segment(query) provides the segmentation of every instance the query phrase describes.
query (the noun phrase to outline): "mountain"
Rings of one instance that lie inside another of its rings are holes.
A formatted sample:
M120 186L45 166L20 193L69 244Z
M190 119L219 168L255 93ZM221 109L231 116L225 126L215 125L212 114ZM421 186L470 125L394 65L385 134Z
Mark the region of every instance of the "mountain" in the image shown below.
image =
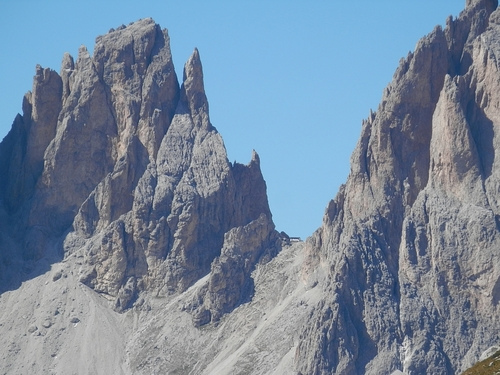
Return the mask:
M275 230L258 157L254 151L249 164L229 163L221 136L210 122L199 52L195 50L185 66L181 85L173 68L168 33L150 19L143 19L97 38L93 56L82 46L76 61L66 53L59 73L37 66L32 91L25 95L22 115L18 115L0 150L0 372L12 374L146 374L155 373L184 374L459 374L477 361L484 350L500 342L500 334L495 328L499 319L500 283L500 172L495 154L500 147L496 129L500 121L499 68L500 14L496 0L467 0L464 12L420 40L414 51L402 60L376 111L363 123L361 137L351 159L351 174L326 210L322 226L303 243Z
M208 273L216 257L220 263L233 260L220 257L223 245L231 248L231 230L250 225L259 239L252 237L252 253L235 262L243 268L240 285L233 285L232 295L219 308L230 309L245 295L242 289L248 281L248 273L268 248L274 248L277 238L267 200L265 183L260 172L258 156L255 152L248 166L229 163L222 139L210 122L199 53L196 49L185 66L183 84L179 87L172 62L167 33L149 18L111 32L97 39L93 58L83 46L75 63L70 55L64 56L60 75L48 69L37 68L32 92L25 96L23 116L16 117L13 129L1 145L5 153L3 199L7 213L16 222L10 232L24 240L17 251L25 261L37 261L46 256L56 239L65 238L61 248L55 250L65 259L70 257L82 259L83 268L79 273L80 282L115 299L115 308L121 311L133 305L140 291L147 290L158 295L168 295L184 291L197 280ZM227 272L213 269L214 274Z
M417 44L415 51L400 63L392 81L386 89L379 107L363 124L361 137L352 155L351 172L346 183L328 206L322 226L308 241L308 273L314 278L319 269L324 275L324 297L302 330L297 361L299 370L304 374L324 374L387 373L397 369L409 374L457 374L477 359L482 351L500 339L496 326L499 318L500 280L499 164L496 155L499 145L498 131L499 75L497 61L500 32L497 1L468 1L465 9L456 20L448 18L445 29L437 27Z

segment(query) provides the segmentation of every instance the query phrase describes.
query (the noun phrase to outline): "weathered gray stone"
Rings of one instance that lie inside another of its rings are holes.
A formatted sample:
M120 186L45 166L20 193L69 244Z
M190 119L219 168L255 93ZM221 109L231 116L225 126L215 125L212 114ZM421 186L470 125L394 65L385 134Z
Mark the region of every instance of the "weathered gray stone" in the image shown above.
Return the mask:
M197 304L203 301L203 305L198 307L194 318L195 324L200 325L219 320L223 314L230 312L238 305L249 300L253 293L253 281L250 274L254 270L255 264L267 253L271 258L280 246L280 239L270 219L263 213L259 218L244 226L234 228L225 234L223 247L220 255L212 263L207 287L201 290L201 294L197 299Z
M19 212L19 235L24 238L23 256L34 261L45 256L53 242L62 240L64 257L83 257L78 279L95 290L114 299L116 309L122 311L132 306L139 293L148 291L163 295L182 292L211 270L211 264L221 253L225 234L233 228L244 226L264 215L272 222L266 194L266 186L261 174L258 155L254 152L249 166L229 163L222 138L210 122L199 53L196 49L185 65L183 81L180 87L173 67L168 34L150 19L143 19L97 38L93 58L82 45L76 63L68 53L64 55L60 74L37 66L33 92L26 96L25 115L17 118L13 130L0 150L8 162L5 172L9 177L1 189L7 210L12 213ZM259 250L243 277L249 279L249 271L265 249Z
M455 20L449 19L445 30L438 28L418 43L415 51L402 61L386 91L379 109L364 123L361 138L353 154L351 174L335 200L330 203L322 226L309 241L309 263L303 274L310 275L314 264L319 268L330 265L328 280L325 284L325 297L305 324L297 353L297 367L302 373L329 374L380 374L399 370L409 374L425 373L429 374L460 373L476 360L484 349L498 341L498 331L486 327L494 327L498 318L494 289L500 276L494 265L499 265L497 164L494 150L498 148L496 125L499 121L498 111L493 109L498 100L499 75L496 60L500 28L487 22L497 5L496 1L467 2L467 9Z

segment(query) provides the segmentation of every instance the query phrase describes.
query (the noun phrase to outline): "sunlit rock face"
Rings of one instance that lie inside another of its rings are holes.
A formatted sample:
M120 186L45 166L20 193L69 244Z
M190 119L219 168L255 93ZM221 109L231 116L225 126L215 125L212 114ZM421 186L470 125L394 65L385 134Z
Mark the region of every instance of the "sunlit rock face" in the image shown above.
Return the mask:
M431 373L458 373L474 361L485 348L499 340L499 331L495 328L500 312L498 308L500 279L499 196L500 163L495 152L500 149L499 72L498 63L500 34L499 15L496 1L468 1L466 8L457 19L448 19L445 29L438 27L418 42L415 51L402 61L386 91L378 110L364 122L360 140L353 153L350 176L336 198L329 204L322 226L309 240L309 256L328 276L324 286L325 296L304 328L297 352L298 369L304 374L390 373L396 369L410 374Z
M162 295L181 293L210 271L212 262L221 254L226 233L249 224L263 215L268 223L256 246L262 250L253 256L243 277L247 279L251 269L268 247L277 246L258 155L254 153L249 165L229 164L222 138L210 122L199 53L196 49L185 65L183 81L180 86L172 62L168 34L150 19L145 19L117 29L97 38L93 57L82 45L76 62L68 53L64 56L60 74L37 66L32 92L26 95L23 116L18 116L11 132L1 146L3 172L7 178L2 181L2 198L6 213L17 220L15 231L23 240L17 251L22 258L34 262L44 258L56 242L60 243L59 251L64 258L80 258L79 281L115 300L115 308L121 311L132 306L141 290ZM230 311L240 300L224 305L224 312Z

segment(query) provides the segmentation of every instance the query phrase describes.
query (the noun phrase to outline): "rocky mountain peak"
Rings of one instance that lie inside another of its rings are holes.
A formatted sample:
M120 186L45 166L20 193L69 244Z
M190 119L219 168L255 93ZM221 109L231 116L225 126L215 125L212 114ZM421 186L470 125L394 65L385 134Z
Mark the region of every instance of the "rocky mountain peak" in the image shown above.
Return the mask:
M318 304L313 325L323 327L323 333L305 326L302 337L309 337L299 345L297 362L307 364L315 356L320 359L313 365L299 366L302 373L326 374L331 373L390 373L397 370L406 373L461 373L487 346L499 341L498 332L487 328L495 325L497 311L495 286L499 281L500 273L492 272L491 265L498 264L498 213L495 164L496 132L493 125L498 117L492 106L496 101L499 78L496 41L500 31L495 21L497 1L471 1L457 19L449 19L445 29L438 28L419 41L414 52L403 60L386 90L378 110L364 122L361 137L352 157L352 171L345 185L328 208L322 227L309 239L309 260L304 274L311 275L311 263L317 263L316 275L322 264L334 265L332 269L322 269L329 274L326 290L331 291L332 299ZM479 232L485 236L478 247Z
M183 83L180 88L171 58L168 34L149 18L121 27L97 38L93 57L83 45L75 63L69 54L64 55L60 74L37 66L32 92L27 95L24 114L0 146L0 152L7 164L1 201L11 216L16 214L16 235L26 238L17 250L20 257L36 263L50 254L63 254L64 260L80 259L80 281L98 292L115 299L115 308L121 311L132 306L140 294L149 290L163 295L182 292L203 276L211 272L211 265L225 245L225 235L235 228L244 227L255 220L263 220L267 223L251 257L247 260L240 276L247 281L253 267L264 253L274 254L277 243L266 195L266 187L254 152L249 166L229 163L223 141L209 119L199 52L195 49L185 66ZM250 291L247 287L236 300L223 306L220 312L213 305L210 310L217 317L233 308ZM17 280L3 279L3 286ZM242 288L246 281L232 289Z

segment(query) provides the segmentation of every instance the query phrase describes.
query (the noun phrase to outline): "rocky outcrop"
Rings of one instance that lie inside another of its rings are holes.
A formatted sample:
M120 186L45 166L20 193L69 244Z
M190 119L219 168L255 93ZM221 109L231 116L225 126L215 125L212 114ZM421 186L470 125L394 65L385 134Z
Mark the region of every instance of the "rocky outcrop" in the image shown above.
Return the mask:
M197 295L196 302L190 308L195 309L194 322L198 326L218 321L222 314L232 311L238 305L244 302L251 296L254 288L251 273L258 261L268 261L275 255L274 251L279 248L280 239L271 221L264 213L259 218L242 227L237 227L226 233L221 254L212 262L210 276L204 288L200 289Z
M254 153L248 166L229 163L221 136L210 122L199 53L196 49L185 65L183 81L179 87L171 57L168 34L150 19L144 19L97 38L94 57L82 45L76 63L68 53L64 56L60 74L38 67L32 91L26 95L23 116L18 116L11 132L0 146L0 153L6 162L2 171L8 178L2 181L1 194L6 211L19 222L18 235L26 238L20 249L24 257L35 261L45 257L50 247L60 246L64 259L75 259L80 267L80 281L97 291L114 299L116 309L122 311L132 305L140 292L167 295L182 292L211 271L212 264L221 254L225 236L256 221L266 220L265 233L240 250L248 253L236 290L249 283L251 269L268 248L275 255L277 245L258 155ZM219 308L220 313L229 311L240 298Z
M318 304L312 317L304 326L296 362L302 374L380 374L399 370L409 374L429 374L458 373L472 363L485 348L498 341L498 331L490 329L499 318L497 290L500 277L498 271L499 225L497 157L498 89L500 78L497 61L500 30L496 1L469 1L466 8L456 20L449 19L444 30L439 27L418 43L414 52L401 62L392 82L385 91L380 107L363 125L361 138L353 154L350 176L334 201L329 204L321 228L308 240L310 262L326 269L329 276L324 287L326 298Z

